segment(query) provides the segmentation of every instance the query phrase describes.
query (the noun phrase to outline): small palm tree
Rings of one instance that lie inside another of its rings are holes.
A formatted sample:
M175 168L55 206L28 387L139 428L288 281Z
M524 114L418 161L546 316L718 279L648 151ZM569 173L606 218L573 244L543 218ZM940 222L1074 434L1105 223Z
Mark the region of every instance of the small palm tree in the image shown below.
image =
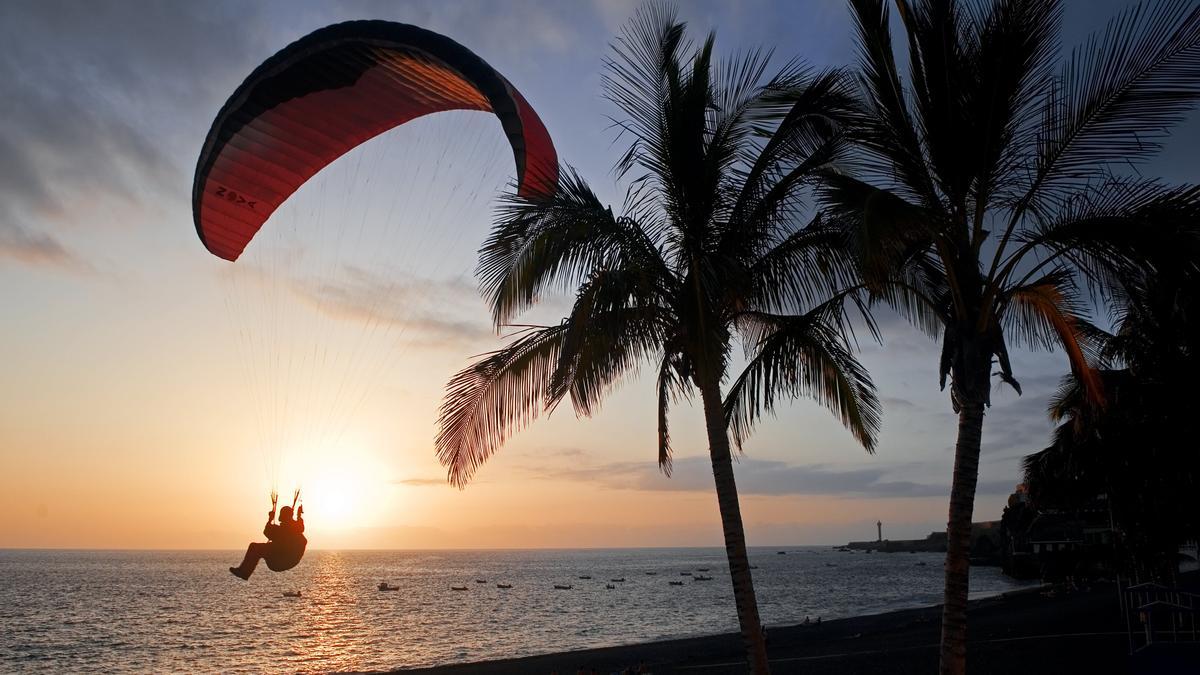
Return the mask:
M814 174L837 159L842 146L838 124L852 103L837 72L811 74L793 64L767 80L768 58L756 52L718 65L713 59L713 35L693 48L672 8L656 4L639 12L619 39L605 75L606 94L626 115L616 123L630 143L617 166L618 175L635 172L623 216L604 206L579 175L566 171L552 197L510 198L482 251L478 271L498 329L552 288L577 290L571 312L559 325L523 327L509 344L458 373L449 383L435 447L452 483L461 487L511 433L569 396L577 415L591 416L619 378L645 364L657 371L658 464L670 474L672 451L668 427L668 408L681 397L699 393L741 631L754 672L768 672L732 463L730 434L739 447L756 420L783 399L808 395L832 410L868 450L873 449L880 413L869 376L852 354L847 312L851 270L841 229L819 219L800 219ZM739 335L747 348L748 366L725 391L733 347Z
M1183 1L1130 8L1061 65L1058 58L1059 4L1056 0L998 0L962 4L953 0L895 0L910 64L906 82L897 66L885 0L850 0L858 32L862 117L854 130L860 170L852 176L829 171L824 194L830 215L855 224L864 278L879 295L943 343L939 369L943 388L949 375L953 408L959 418L949 513L940 671L960 674L965 671L969 542L983 420L995 362L998 378L1020 392L1009 361L1009 345L1063 350L1095 402L1103 395L1085 359L1088 342L1083 316L1088 305L1084 288L1102 292L1139 267L1156 227L1194 211L1198 194L1119 170L1154 155L1170 127L1190 110L1200 91L1200 8Z

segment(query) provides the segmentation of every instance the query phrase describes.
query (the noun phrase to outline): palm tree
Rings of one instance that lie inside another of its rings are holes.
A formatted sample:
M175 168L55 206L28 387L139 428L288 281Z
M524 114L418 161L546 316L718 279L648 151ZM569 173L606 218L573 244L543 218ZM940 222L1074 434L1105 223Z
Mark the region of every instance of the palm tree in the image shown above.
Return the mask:
M882 298L943 344L939 368L943 388L950 377L952 406L959 419L949 511L940 672L965 672L969 540L984 411L988 405L993 362L999 379L1021 392L1009 361L1009 345L1063 350L1096 402L1103 396L1086 364L1087 334L1081 321L1089 291L1103 291L1139 265L1148 239L1163 219L1196 206L1198 194L1141 177L1127 168L1156 154L1170 127L1190 110L1200 91L1200 9L1183 1L1130 8L1060 65L1058 55L1060 4L1054 0L999 0L963 3L952 0L896 0L908 62L907 82L897 66L885 0L850 0L858 35L862 119L855 126L858 169L853 175L827 172L824 197L830 214L854 224L865 279Z
M616 167L619 175L633 174L623 214L617 217L575 172L565 172L553 196L528 199L510 197L481 253L478 272L498 330L552 289L576 289L573 307L560 324L522 328L508 344L458 373L449 383L435 447L452 483L461 487L511 433L569 396L577 415L591 416L619 378L646 364L657 372L658 465L669 476L673 459L667 416L670 405L697 392L703 408L710 456L741 631L753 672L768 672L732 463L730 435L739 449L754 423L780 401L804 395L828 407L869 451L873 449L880 413L869 375L853 356L848 311L855 306L850 286L852 270L841 229L819 218L801 219L814 174L837 159L843 144L837 130L852 101L838 72L811 73L793 63L767 80L768 57L757 52L716 64L711 36L694 48L671 7L654 4L639 11L618 40L606 66L605 93L624 114L615 122L628 146ZM747 349L748 366L723 392L737 338Z
M1076 509L1103 494L1128 559L1118 561L1126 572L1172 584L1177 570L1176 554L1182 542L1200 535L1200 518L1192 502L1200 487L1200 455L1193 450L1197 427L1195 413L1200 401L1195 384L1200 378L1195 352L1200 342L1200 255L1197 249L1200 218L1196 218L1193 231L1174 241L1167 261L1155 260L1156 271L1138 282L1127 285L1115 300L1116 333L1102 336L1098 373L1104 384L1107 404L1100 412L1090 405L1078 378L1066 377L1048 409L1052 420L1059 422L1049 447L1024 458L1025 479L1036 508Z

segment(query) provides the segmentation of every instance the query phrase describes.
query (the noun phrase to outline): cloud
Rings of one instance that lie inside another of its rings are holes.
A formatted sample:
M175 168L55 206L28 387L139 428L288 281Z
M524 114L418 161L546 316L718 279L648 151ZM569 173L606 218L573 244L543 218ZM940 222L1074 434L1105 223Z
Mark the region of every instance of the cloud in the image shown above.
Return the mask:
M818 495L863 498L943 497L949 495L949 486L941 483L929 483L898 479L890 476L896 469L889 467L838 468L820 464L801 465L778 461L743 458L735 466L739 493L745 495L785 496L792 495ZM713 479L709 460L704 457L686 457L676 459L672 476L668 478L660 473L653 462L614 462L580 466L577 461L570 466L525 466L525 471L541 479L576 481L598 484L611 489L655 491L713 491ZM978 494L1008 494L1014 485L1013 481L982 481L977 488Z
M68 249L54 236L39 232L32 232L17 225L0 220L0 256L31 265L44 265L76 270L87 270L91 267L84 260Z
M523 450L519 451L515 454L525 457L535 458L542 461L549 459L569 459L573 460L586 459L590 459L590 454L584 449L576 447L566 447L562 448L542 448Z
M915 410L921 407L907 399L899 397L883 396L880 401L885 410L891 409L894 410Z
M641 0L593 0L592 4L606 29L611 33L616 34L627 25L640 6L644 4Z
M993 406L985 411L983 430L983 446L984 454L1015 451L1023 455L1042 449L1048 444L1053 426L1047 416L1047 408L1050 392L1046 390L1038 391L1040 387L1056 385L1059 377L1046 375L1029 378L1030 386L1025 389L1025 393L1011 401L1004 401L997 393L993 392Z
M396 479L390 482L396 485L401 485L417 487L444 486L450 485L445 478L410 478L408 479Z
M373 321L392 324L408 331L406 338L414 344L458 348L465 344L476 343L493 337L491 326L479 317L486 316L482 311L470 312L475 318L462 318L454 313L465 309L480 309L481 301L474 287L464 280L438 280L418 277L400 272L387 275L349 266L333 280L295 280L290 287L294 294L311 307L328 316L353 321Z
M193 152L178 152L179 130L202 125L217 90L237 83L204 70L220 71L246 57L256 21L223 21L207 7L167 3L137 7L88 3L40 2L0 4L0 147L0 255L27 264L80 268L80 260L65 243L81 230L95 226L98 205L119 202L142 204L185 193ZM191 129L186 146L197 145L207 127Z

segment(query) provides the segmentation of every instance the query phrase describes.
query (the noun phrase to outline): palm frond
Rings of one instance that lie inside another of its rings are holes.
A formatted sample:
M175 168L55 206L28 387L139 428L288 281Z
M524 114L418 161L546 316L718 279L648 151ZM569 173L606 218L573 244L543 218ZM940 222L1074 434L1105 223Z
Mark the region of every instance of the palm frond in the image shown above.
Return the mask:
M1186 0L1168 0L1135 5L1112 20L1100 37L1094 36L1074 51L1044 104L1037 157L1032 180L1020 203L1038 210L1041 203L1062 189L1070 189L1096 177L1110 164L1131 164L1144 161L1158 152L1171 127L1180 122L1200 97L1200 7Z
M857 281L847 233L843 227L829 223L818 214L808 225L795 231L751 262L745 277L752 286L748 299L756 307L764 311L789 313L798 312L813 306L829 296L829 288L847 288Z
M874 299L889 306L921 331L936 339L954 315L953 290L936 245L943 232L940 216L905 200L893 192L879 188L856 178L831 171L823 173L822 202L831 215L830 221L845 232L858 267L858 276L871 292Z
M597 270L580 289L570 315L564 321L566 331L563 337L559 362L552 375L547 400L551 407L569 393L577 415L590 416L597 410L604 396L621 377L660 351L667 337L672 318L662 303L661 289L654 285L656 280L625 270Z
M919 137L910 112L896 63L889 25L889 11L884 0L851 0L850 4L859 38L857 42L864 101L869 113L862 119L855 132L855 139L876 158L876 173L882 176L893 177L914 200L926 208L941 209L941 199L934 186Z
M752 136L756 128L755 123L761 100L768 87L784 75L777 75L769 81L765 80L765 74L771 60L771 51L762 49L755 49L720 60L712 70L712 104L710 108L710 135L707 154L711 157L712 169L722 175L731 178L733 168L747 160L749 153L754 153L756 149Z
M736 147L714 144L713 125L716 92L713 81L713 50L715 35L711 33L696 51L686 69L676 73L668 71L669 92L661 121L663 142L657 150L659 154L656 162L646 167L656 172L655 178L661 185L662 206L671 216L674 225L679 231L679 253L688 257L705 249L711 225L722 201L724 169L736 156Z
M450 380L440 409L435 448L440 462L447 467L449 482L460 488L464 488L476 471L503 443L509 436L536 418L546 405L551 374L556 366L566 327L558 326L524 328L506 347L490 353L458 373Z
M740 448L756 422L764 413L772 413L778 401L800 397L810 398L830 410L869 452L873 452L881 421L881 410L869 374L849 350L842 335L831 325L843 311L840 297L801 316L789 316L749 313L739 319L749 333L761 335L754 357L728 390L724 404L726 419L736 445Z
M960 347L958 333L954 322L946 322L943 328L939 358L939 390L945 390L947 379L951 373ZM952 397L955 413L959 412L956 400Z
M968 166L971 157L968 150L975 120L968 106L972 89L979 86L979 74L972 71L966 41L974 36L965 24L970 23L957 2L919 2L914 5L901 0L896 4L908 39L912 91L916 120L933 178L950 203L961 212L965 203L972 176Z
M890 308L917 330L934 340L942 336L944 324L952 320L952 311L945 288L945 279L936 260L930 256L921 255L919 259L915 257L901 267L899 272L892 280L869 286L873 302L880 302Z
M668 71L677 66L681 54L690 50L685 38L686 24L679 22L676 8L667 2L651 2L640 7L612 46L612 55L605 60L602 81L606 97L622 109L628 120L617 123L623 132L631 135L630 145L617 167L617 175L622 176L647 155L643 144L661 144L661 115L668 93Z
M862 112L851 87L851 81L845 72L834 68L811 74L809 68L798 62L787 67L766 84L751 103L747 118L754 126L755 136L763 141L747 147L754 155L746 157L744 164L748 168L742 176L742 184L730 220L739 221L737 214L748 210L748 202L761 196L768 188L774 177L786 172L788 167L813 155L837 135L841 128L854 123Z
M997 312L1003 318L1007 333L1029 347L1050 349L1058 345L1065 351L1073 371L1091 400L1101 406L1104 399L1103 387L1092 362L1097 351L1096 346L1088 343L1089 332L1079 330L1083 308L1074 291L1072 276L1067 270L1053 271L1030 283L1008 289L1002 301L1005 306Z
M842 144L840 137L831 137L823 144L813 149L813 153L798 161L773 179L762 194L756 195L734 206L746 209L733 212L721 236L718 248L722 254L743 260L749 260L762 254L771 243L788 234L796 228L803 211L805 188L811 185L821 172L830 168L836 160Z
M689 390L685 368L680 355L668 349L660 364L657 380L658 465L661 471L669 478L673 467L672 450L669 429L669 413L670 405L682 396L686 396Z
M760 146L747 144L747 150L755 154L744 163L748 168L742 176L738 194L728 219L734 227L765 222L764 218L753 218L746 215L760 208L763 199L782 176L792 173L797 164L815 164L808 159L820 155L829 158L817 166L840 159L840 129L855 120L859 112L846 76L841 70L827 70L810 77L807 68L797 64L789 70L783 71L764 87L748 113L757 136L767 139Z
M481 290L492 308L493 320L498 328L508 323L511 317L536 303L541 294L551 289L572 290L595 269L621 265L644 268L648 274L665 276L670 274L653 239L636 221L615 216L599 199L583 179L572 170L562 173L557 189L551 196L532 199L510 194L502 206L495 226L481 249L477 271Z
M1086 309L1078 296L1071 271L1059 267L1026 284L1011 289L1006 296L1009 301L1007 305L997 309L997 315L1001 316L1006 335L1018 345L1036 351L1051 351L1059 346L1057 332L1051 324L1053 317L1046 314L1042 306L1054 306L1056 314L1068 315L1073 322L1085 314Z
M1061 25L1060 3L1056 0L1000 0L989 4L985 15L977 19L978 45L971 57L972 65L977 74L978 86L970 87L966 106L974 123L962 151L971 156L967 170L975 184L972 189L977 221L989 206L1010 201L1024 174L1020 169L1024 164L1028 150L1036 144L1038 108L1052 84L1058 53L1058 36Z
M1048 268L1069 265L1080 272L1095 295L1119 292L1119 286L1134 279L1155 262L1176 258L1172 251L1192 239L1186 233L1200 218L1200 186L1166 186L1154 180L1113 178L1103 184L1076 194L1059 209L1054 219L1022 232L1016 238L1017 246L1009 253L997 279L1002 284L1022 273L1018 286ZM1042 256L1034 265L1028 262L1034 255Z
M1049 419L1053 422L1058 423L1066 421L1078 412L1085 399L1080 381L1073 374L1062 377L1054 394L1052 394L1047 406L1047 412Z
M941 231L941 225L935 213L906 201L897 194L835 171L822 172L823 182L821 186L822 203L835 219L851 233L853 246L857 249L861 271L867 283L885 281L912 252L930 248Z

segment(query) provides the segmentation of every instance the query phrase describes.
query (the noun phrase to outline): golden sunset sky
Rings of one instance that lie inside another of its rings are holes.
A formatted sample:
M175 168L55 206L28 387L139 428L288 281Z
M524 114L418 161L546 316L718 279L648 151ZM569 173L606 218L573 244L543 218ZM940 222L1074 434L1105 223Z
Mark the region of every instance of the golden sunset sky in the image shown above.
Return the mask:
M630 2L513 2L113 4L66 13L34 3L5 3L0 10L0 364L0 547L157 548L238 548L260 533L272 477L263 462L281 458L280 491L302 484L313 548L560 547L720 545L720 527L699 412L681 403L671 418L677 470L669 480L657 471L652 376L628 379L593 419L578 420L568 404L514 437L462 492L449 486L433 452L436 415L445 381L475 355L500 345L471 277L475 251L489 229L490 199L513 171L499 125L486 115L463 122L470 133L459 139L452 119L431 123L419 152L407 151L412 135L375 140L300 193L266 225L295 231L237 270L205 252L193 229L190 197L194 164L213 116L239 82L268 55L317 27L357 17L410 22L450 35L482 56L517 85L543 118L564 161L576 167L617 208L624 190L609 170L619 155L598 80L609 41L637 4ZM874 537L876 519L890 538L920 537L944 527L955 427L947 395L937 390L937 347L893 317L882 316L886 345L862 344L886 408L878 454L867 456L826 411L802 400L763 424L736 468L750 544L829 544ZM851 28L842 2L685 3L682 13L697 34L716 27L723 52L764 44L821 66L852 63ZM1019 354L1014 363L1026 395L997 388L986 423L976 520L996 519L1020 474L1019 458L1047 444L1046 401L1067 365L1059 354ZM334 240L321 209L350 215L371 232L383 222L421 223L345 249L334 284L312 250ZM1171 180L1197 180L1184 168L1200 131L1194 119L1174 136L1181 141L1147 171ZM1079 40L1125 3L1070 3L1065 23L1068 44ZM442 159L446 180L401 194L403 178ZM296 357L294 367L266 384L255 365L271 354ZM285 268L270 295L255 274L272 260ZM551 297L535 319L555 320L563 301ZM272 410L283 387L295 394L282 415ZM385 327L364 340L360 326L371 320ZM315 344L335 356L304 361ZM337 398L347 371L353 396ZM273 305L282 318L262 318Z

